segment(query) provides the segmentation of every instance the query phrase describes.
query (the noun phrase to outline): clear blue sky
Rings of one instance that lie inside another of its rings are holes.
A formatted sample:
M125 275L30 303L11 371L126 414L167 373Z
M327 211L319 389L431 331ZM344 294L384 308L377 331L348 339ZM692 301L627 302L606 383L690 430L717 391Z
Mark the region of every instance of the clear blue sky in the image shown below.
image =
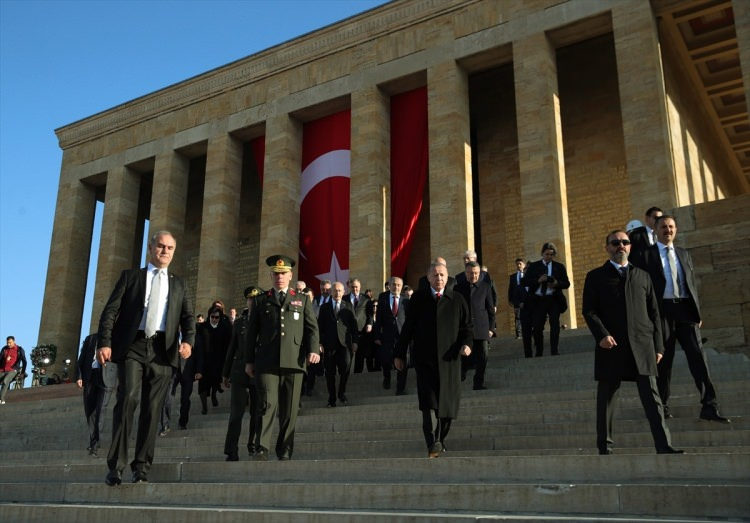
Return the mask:
M0 247L0 341L13 334L27 352L40 343L52 343L56 340L38 340L39 329L62 154L53 130L125 102L192 77L385 3L381 0L152 0L146 1L128 0L68 1L0 0ZM82 331L88 330L93 281L90 276ZM96 274L92 264L89 275Z

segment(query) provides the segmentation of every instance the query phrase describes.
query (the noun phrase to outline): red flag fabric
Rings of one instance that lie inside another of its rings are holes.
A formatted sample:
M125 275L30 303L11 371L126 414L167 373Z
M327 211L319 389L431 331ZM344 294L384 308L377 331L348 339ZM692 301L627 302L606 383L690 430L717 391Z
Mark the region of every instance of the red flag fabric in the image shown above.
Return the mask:
M264 168L265 146L265 136L261 136L250 141L250 146L253 152L254 157L261 188L263 185Z
M428 156L427 88L423 87L412 91L393 96L391 100L391 265L391 274L402 277L405 273L413 243L415 227L423 206L423 198L428 170Z
M316 288L320 280L326 280L346 282L349 272L350 178L351 111L347 110L305 124L303 128L300 203L300 246L298 276L311 287Z

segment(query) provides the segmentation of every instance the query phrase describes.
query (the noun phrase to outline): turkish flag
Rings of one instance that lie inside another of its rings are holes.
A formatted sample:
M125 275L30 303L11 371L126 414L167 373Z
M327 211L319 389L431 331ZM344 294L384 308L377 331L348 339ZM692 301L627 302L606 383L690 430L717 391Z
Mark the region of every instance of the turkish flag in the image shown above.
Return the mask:
M305 124L303 128L300 203L300 251L298 271L299 279L304 280L309 287L316 288L320 280L347 282L349 271L350 179L351 116L350 109Z

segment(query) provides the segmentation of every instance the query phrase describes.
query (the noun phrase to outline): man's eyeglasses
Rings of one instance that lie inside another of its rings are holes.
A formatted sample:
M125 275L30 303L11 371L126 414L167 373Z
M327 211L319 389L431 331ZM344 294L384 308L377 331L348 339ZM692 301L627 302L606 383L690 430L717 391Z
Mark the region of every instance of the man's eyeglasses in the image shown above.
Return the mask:
M613 239L615 240L610 240L609 243L612 246L619 247L620 245L624 245L626 246L631 244L631 241L628 239Z
M220 319L220 316L216 315L211 315L210 318L213 319Z

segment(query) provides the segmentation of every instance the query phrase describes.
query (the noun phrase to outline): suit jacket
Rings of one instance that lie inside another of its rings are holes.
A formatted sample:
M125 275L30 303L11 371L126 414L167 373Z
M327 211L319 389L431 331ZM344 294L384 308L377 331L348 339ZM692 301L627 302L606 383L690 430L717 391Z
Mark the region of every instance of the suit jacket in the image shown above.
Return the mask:
M690 306L686 308L688 312L688 316L685 320L696 324L701 322L700 305L694 273L694 268L691 256L687 250L683 248L675 246L675 253L679 261L682 268L681 277L685 283L689 294L690 302ZM659 250L659 244L654 244L644 251L641 259L638 263L651 277L659 304L661 306L666 286L666 280ZM664 311L660 309L662 316Z
M327 303L323 304L320 309L318 320L318 324L320 335L320 343L324 349L324 354L331 356L340 348L345 348L350 349L353 343L358 343L358 333L357 322L352 304L342 299L340 305L338 316L334 313L334 300L332 299Z
M606 380L635 379L636 375L657 376L656 353L664 353L658 298L650 277L646 272L630 264L626 279L622 280L617 270L609 261L602 266L589 272L586 277L583 293L583 316L595 340L595 380ZM599 341L607 336L613 336L617 345L611 349L599 348Z
M92 382L93 367L92 367L97 344L98 334L94 333L87 336L84 341L77 361L77 373L76 380L81 379L85 387ZM94 383L107 389L111 389L115 387L117 382L117 369L115 363L110 362L101 369L101 383Z
M222 372L222 377L226 378L230 378L232 385L244 386L249 384L251 380L245 372L245 358L244 353L247 343L249 316L248 310L246 308L232 325L232 334L230 343L228 347Z
M366 325L372 326L373 322L373 316L371 303L369 298L363 294L359 294L357 298L357 303L356 307L353 307L354 312L357 322L357 328L360 333L364 333ZM343 300L350 304L354 305L351 297L351 293L344 295Z
M255 298L253 309L249 319L245 353L245 362L254 364L256 373L272 372L282 369L301 371L305 370L307 355L311 353L319 354L319 330L312 304L306 294L296 292L290 288L282 307L273 289Z
M480 279L476 285L476 289L472 293L472 285L466 280L457 284L454 288L454 292L459 292L470 306L472 324L473 324L474 340L487 340L491 338L490 331L494 334L496 331L496 324L494 308L494 301L489 283L485 280Z
M517 278L517 273L514 273L509 276L508 293L508 302L512 304L516 308L526 301L527 295L526 287L522 283L518 285Z
M410 302L409 298L399 297L399 306L396 314L394 317L390 302L391 292L384 292L379 295L373 339L381 341L381 346L390 350L394 348L406 318L406 315Z
M552 275L557 281L557 285L554 289L552 296L556 298L560 303L560 313L567 311L567 300L562 290L570 287L570 283L565 266L562 264L553 260L552 262ZM539 297L535 294L541 285L538 280L542 275L547 274L547 268L542 260L538 260L529 264L526 270L522 283L525 287L528 287L528 295L533 300Z
M460 399L460 386L461 362L459 357L462 345L473 346L473 330L469 305L461 294L446 288L440 300L436 302L430 291L417 290L411 297L404 324L395 349L395 356L405 360L409 343L413 342L411 356L417 374L419 406L421 410L438 409L438 416L452 418L457 416ZM435 378L439 381L439 391L433 390L432 386L436 383Z
M116 363L125 359L130 345L135 341L138 329L144 313L144 309L147 269L123 270L101 315L98 332L98 347L112 347L112 360ZM166 316L165 345L168 362L175 368L180 364L178 351L181 331L182 341L192 346L195 342L195 323L192 305L188 298L184 281L168 271L168 296Z
M489 285L493 302L493 307L497 305L497 292L495 284L491 277L487 271L482 270L480 273L480 280L488 283ZM455 285L462 283L467 281L466 272L461 272L454 277Z

